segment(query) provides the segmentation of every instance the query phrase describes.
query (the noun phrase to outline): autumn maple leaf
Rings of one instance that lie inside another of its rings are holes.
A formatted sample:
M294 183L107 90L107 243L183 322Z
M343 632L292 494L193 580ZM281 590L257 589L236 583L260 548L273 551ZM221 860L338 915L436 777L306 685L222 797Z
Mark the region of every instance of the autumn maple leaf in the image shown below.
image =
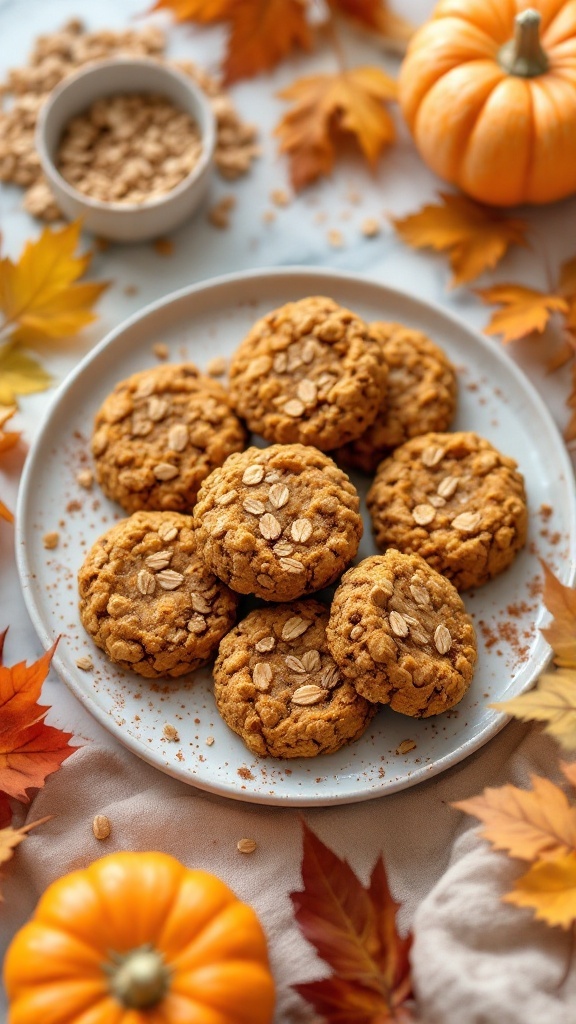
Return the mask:
M46 816L36 821L16 829L10 826L0 828L0 866L11 859L17 846L25 839L31 830L51 820L51 816ZM0 892L0 894L0 901L4 898Z
M294 987L329 1024L406 1024L413 1019L410 1002L412 991L409 960L411 937L401 938L397 932L396 917L398 906L391 897L382 858L377 861L368 890L364 888L347 862L340 859L303 823L303 848L302 877L304 890L291 894L296 919L303 934L332 969L334 975L321 981L300 984Z
M407 244L415 248L431 248L436 251L448 253L450 265L453 272L452 286L464 284L478 277L483 271L495 267L511 245L525 246L527 225L524 221L506 216L500 211L479 204L461 195L441 192L439 203L425 205L420 211L402 218L391 218L396 231Z
M365 27L377 32L387 47L399 53L404 53L408 42L415 30L414 25L406 19L389 8L388 4L378 0L328 0L328 6L335 13L341 14Z
M568 302L561 295L513 284L502 284L490 288L477 290L476 294L486 303L502 305L502 309L494 312L484 332L491 335L501 335L504 343L514 341L534 333L542 333L554 312L567 313L569 309Z
M576 852L572 852L551 860L536 861L528 871L516 881L513 891L502 897L505 902L532 909L537 919L542 920L551 925L569 928L576 919Z
M177 21L193 21L203 24L215 23L224 20L229 17L232 10L237 0L158 0L151 9L152 11L163 10L169 10Z
M0 407L0 455L14 447L18 442L20 438L20 432L8 431L4 430L5 425L12 417L16 411L15 407ZM0 499L0 518L13 523L14 516Z
M335 159L337 139L344 133L355 138L368 162L373 166L385 145L394 140L395 132L393 120L383 103L396 97L396 83L379 68L361 67L349 71L305 77L296 81L280 93L281 97L295 104L283 117L275 130L280 139L280 151L289 156L292 183L297 190L332 171Z

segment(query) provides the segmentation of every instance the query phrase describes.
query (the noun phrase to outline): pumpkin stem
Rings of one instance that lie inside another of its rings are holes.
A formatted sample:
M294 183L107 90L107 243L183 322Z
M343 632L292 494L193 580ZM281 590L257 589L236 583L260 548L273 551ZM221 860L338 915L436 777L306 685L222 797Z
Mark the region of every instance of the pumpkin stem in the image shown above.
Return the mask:
M523 77L534 77L544 73L548 67L548 58L542 47L539 34L541 15L539 11L529 8L515 16L515 25L514 38L502 46L498 55L499 64L507 74Z
M114 954L110 956L114 963L105 965L106 972L109 976L109 987L112 995L125 1009L146 1009L157 1005L167 993L170 977L170 973L161 954L150 946L144 946L124 954Z

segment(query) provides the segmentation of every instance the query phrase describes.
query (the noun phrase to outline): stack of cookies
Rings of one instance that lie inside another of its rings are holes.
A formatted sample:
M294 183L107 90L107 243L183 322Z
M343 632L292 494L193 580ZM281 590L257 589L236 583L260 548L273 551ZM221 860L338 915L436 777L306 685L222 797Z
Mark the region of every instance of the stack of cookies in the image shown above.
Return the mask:
M381 704L414 718L435 715L456 705L470 685L476 660L476 634L458 591L481 585L508 566L526 540L527 518L523 480L514 463L474 433L448 433L456 407L456 373L443 352L425 336L396 323L368 323L327 297L314 297L287 304L256 322L232 359L229 392L190 365L156 367L119 383L97 414L93 444L97 478L104 492L131 514L96 542L80 571L80 609L84 627L114 662L150 678L182 675L204 665L217 652L214 670L215 699L222 717L256 755L307 757L332 752L360 736ZM381 554L352 567L363 531L358 494L340 464L375 475L367 500ZM308 596L340 581L330 607ZM241 594L260 599L235 627ZM269 447L247 447L248 430L263 437Z

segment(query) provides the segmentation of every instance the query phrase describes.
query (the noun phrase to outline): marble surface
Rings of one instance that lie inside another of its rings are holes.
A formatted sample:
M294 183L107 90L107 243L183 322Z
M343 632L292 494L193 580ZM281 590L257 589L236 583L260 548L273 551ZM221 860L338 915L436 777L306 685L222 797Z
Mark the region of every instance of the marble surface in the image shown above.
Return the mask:
M262 129L262 155L249 175L233 185L214 178L208 205L231 193L238 199L229 230L219 231L208 223L205 210L172 236L174 254L161 257L150 244L111 247L93 258L92 275L114 282L99 305L100 320L79 339L43 353L43 362L60 381L86 351L116 325L149 302L187 284L239 269L297 264L347 269L438 303L479 330L487 323L488 311L470 289L448 290L449 273L444 258L407 249L393 232L387 216L405 213L432 199L441 184L422 164L404 127L399 123L397 145L384 156L373 176L353 155L339 164L333 178L307 190L284 209L275 209L268 197L273 188L288 188L286 163L277 156L272 129L285 106L275 94L296 75L331 68L334 56L324 52L287 62L275 74L236 86L232 93L242 114ZM81 12L89 28L133 25L145 4L136 0L22 0L6 0L0 4L0 76L10 66L23 61L36 34L54 29L68 18ZM531 248L515 250L506 257L498 271L478 283L512 280L543 288L562 260L574 254L575 199L544 209L522 211L530 224ZM0 525L0 627L11 625L6 651L7 662L38 657L41 649L24 608L14 562L12 527ZM570 382L567 370L546 376L545 361L555 342L552 335L541 340L508 347L509 357L517 360L542 393L560 427L568 420L565 402ZM73 730L82 743L95 738L113 748L114 743L52 673L43 692L44 701L54 706L48 721ZM3 186L0 190L0 218L4 252L16 258L26 238L37 236L41 226L21 211L21 190ZM170 29L170 53L194 59L213 70L223 41L219 28L203 32L189 26ZM351 63L376 62L395 74L399 61L350 31L344 41ZM23 399L15 425L31 441L54 392ZM14 508L23 454L19 449L3 461L0 473L0 493L8 506ZM429 0L404 0L401 13L418 22L433 8ZM362 236L361 223L367 216L379 219L381 234L372 240ZM327 232L336 230L343 236L340 248L331 247ZM276 216L270 224L263 220L264 212L273 208ZM355 191L361 197L358 204L349 201Z

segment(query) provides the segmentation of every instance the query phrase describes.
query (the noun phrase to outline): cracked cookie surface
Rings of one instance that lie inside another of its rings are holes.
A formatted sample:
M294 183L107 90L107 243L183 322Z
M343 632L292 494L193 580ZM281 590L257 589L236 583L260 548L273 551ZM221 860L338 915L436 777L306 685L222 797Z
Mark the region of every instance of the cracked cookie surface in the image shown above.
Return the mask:
M328 646L337 664L361 695L372 701L389 704L393 710L412 717L428 717L450 709L462 699L471 682L477 655L475 632L461 598L453 585L417 555L407 555L391 549L385 555L368 557L345 574L333 600L327 632Z
M295 444L255 448L233 455L202 484L194 511L199 548L211 570L234 590L243 594L254 594L268 601L288 601L319 590L335 581L356 554L363 529L357 492L347 477L328 456L312 447Z
M380 462L395 448L410 438L429 432L447 430L455 414L457 397L456 371L443 351L424 334L397 323L375 322L368 325L370 334L380 345L388 371L386 393L375 420L360 437L338 450L335 455L342 463L356 467L367 473L374 473Z
M80 614L84 627L99 647L117 664L148 678L177 677L201 667L210 659L223 635L233 626L236 619L237 597L208 570L198 554L191 517L172 512L153 512L141 511L118 523L99 538L88 553L79 574Z
M382 403L385 390L386 372L380 344L370 335L366 323L353 313L326 297L311 297L284 305L256 322L234 355L230 369L230 392L234 406L251 430L272 442L298 442L329 451L361 435L374 419Z
M129 513L142 509L190 511L195 502L200 482L233 452L242 450L246 442L246 431L231 408L228 395L219 383L201 374L193 364L168 364L137 373L118 383L96 414L92 446L97 479L107 497L117 502Z
M377 545L383 550L389 547L422 555L431 566L450 579L459 590L479 586L507 568L525 543L528 521L524 483L515 461L501 454L486 440L471 432L433 433L415 438L396 449L380 466L367 498Z
M233 731L240 735L249 749L257 755L283 758L308 757L334 752L363 733L375 712L375 707L357 693L335 664L326 644L327 607L314 600L304 600L288 605L271 606L253 611L221 641L214 672L216 704L224 720Z

